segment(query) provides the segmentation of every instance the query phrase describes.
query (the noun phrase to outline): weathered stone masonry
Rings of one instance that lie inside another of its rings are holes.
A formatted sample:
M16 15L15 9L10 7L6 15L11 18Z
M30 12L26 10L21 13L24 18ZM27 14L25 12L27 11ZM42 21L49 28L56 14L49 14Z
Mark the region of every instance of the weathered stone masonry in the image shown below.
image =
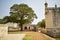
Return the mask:
M48 7L48 3L45 3L45 15L46 27L47 34L54 37L60 37L60 7L56 7L58 6L56 4L55 7Z

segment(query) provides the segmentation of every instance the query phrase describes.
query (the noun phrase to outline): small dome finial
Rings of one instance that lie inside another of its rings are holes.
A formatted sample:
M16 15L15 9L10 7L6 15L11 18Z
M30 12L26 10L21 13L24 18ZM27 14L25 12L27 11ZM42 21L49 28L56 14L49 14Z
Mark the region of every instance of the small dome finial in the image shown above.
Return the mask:
M47 1L45 0L45 5L48 5Z
M57 8L57 5L55 3L55 8Z

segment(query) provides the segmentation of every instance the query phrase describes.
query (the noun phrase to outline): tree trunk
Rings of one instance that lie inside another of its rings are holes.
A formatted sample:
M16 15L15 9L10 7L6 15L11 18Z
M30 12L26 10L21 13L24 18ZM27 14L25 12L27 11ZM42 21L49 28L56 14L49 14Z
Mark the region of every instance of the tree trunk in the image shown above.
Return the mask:
M21 23L21 31L23 31L23 25Z
M21 27L21 31L23 31L23 14L21 17L20 23Z

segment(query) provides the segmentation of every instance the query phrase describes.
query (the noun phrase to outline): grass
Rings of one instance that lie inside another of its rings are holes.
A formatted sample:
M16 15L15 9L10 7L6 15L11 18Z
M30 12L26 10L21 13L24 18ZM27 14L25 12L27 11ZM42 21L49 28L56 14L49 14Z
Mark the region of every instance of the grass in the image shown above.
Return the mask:
M21 34L23 32L8 32L8 34Z
M27 35L22 39L25 40L30 40L29 35Z
M60 38L55 38L56 40L60 40Z
M30 39L32 32L23 32L17 31L19 32L8 32L8 34L23 34L21 33L28 34L22 39L25 40L31 40L31 37Z
M26 33L27 35L22 39L25 40L31 40L31 37L30 39L32 32L28 32Z
M7 32L10 34L22 34L23 33L27 35L22 39L25 40L34 40L38 38L43 37L43 39L47 40L49 39L46 39L46 37L40 34L39 36L39 33L35 32L23 32L17 31L19 32ZM60 40L60 38L55 38L56 40ZM41 35L41 36L40 37L40 35ZM44 37L45 37L45 38L44 39ZM40 39L39 38L39 40L40 40Z

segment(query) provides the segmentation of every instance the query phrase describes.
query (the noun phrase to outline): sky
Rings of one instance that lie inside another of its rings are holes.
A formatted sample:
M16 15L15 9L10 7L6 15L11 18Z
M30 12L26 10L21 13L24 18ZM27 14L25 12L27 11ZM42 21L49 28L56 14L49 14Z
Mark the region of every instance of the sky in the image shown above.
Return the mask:
M19 4L23 3L26 4L33 9L36 14L38 18L37 19L33 19L35 20L31 23L34 24L36 24L43 19L45 19L45 10L44 9L45 5L44 7L45 0L0 0L0 18L3 18L5 16L9 16L10 14L9 15L10 9L10 7L15 4ZM54 7L56 3L59 7L60 5L60 0L46 0L47 4L48 2L48 7Z

